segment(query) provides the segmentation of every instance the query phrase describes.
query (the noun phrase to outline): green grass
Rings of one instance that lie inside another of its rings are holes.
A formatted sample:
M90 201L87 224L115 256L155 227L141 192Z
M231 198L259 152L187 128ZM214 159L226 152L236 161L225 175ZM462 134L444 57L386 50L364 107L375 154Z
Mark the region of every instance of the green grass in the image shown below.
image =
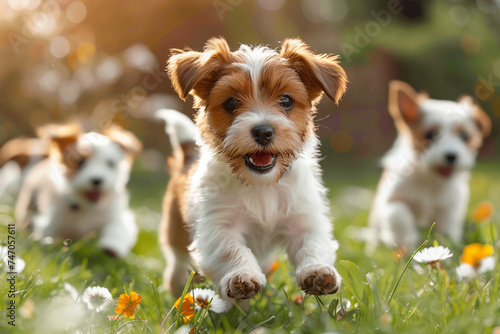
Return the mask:
M458 282L454 272L465 244L473 242L487 243L491 237L489 225L477 225L468 218L463 245L455 245L433 232L429 244L439 243L450 248L455 256L444 261L442 270L420 266L423 270L417 271L413 264L408 267L390 302L389 296L411 255L412 250L399 261L391 249L380 248L372 253L366 253L364 242L354 236L366 224L369 208L369 200L379 175L374 163L352 164L347 160L334 165L324 164L326 185L331 189L330 196L335 222L335 235L341 245L336 266L343 278L342 287L336 295L316 298L309 295L301 300L301 290L296 286L293 270L283 255L279 260L279 266L260 295L241 307L234 307L225 314L196 312L194 319L186 325L200 333L248 333L257 329L257 333L491 333L496 326L500 326L500 302L499 297L500 269L464 282ZM105 256L98 250L92 237L76 242L65 241L54 245L43 245L31 241L18 230L16 237L17 255L27 262L26 268L16 279L16 327L9 326L6 314L10 299L8 295L9 286L4 267L0 268L1 333L88 333L163 333L168 329L173 334L182 322L176 324L177 311L172 309L177 298L164 290L161 275L165 264L158 249L156 230L160 215L161 200L167 179L162 172L156 174L135 172L130 185L133 207L142 230L133 254L123 261ZM484 162L475 169L471 182L471 199L469 212L480 202L488 200L500 209L500 185L497 162ZM105 313L95 313L72 299L64 287L65 281L74 286L80 295L86 287L98 285L109 289L115 302ZM133 321L122 316L115 320L109 320L108 316L114 315L119 294L135 291L143 297ZM0 206L1 240L6 240L6 225L12 222L12 207ZM497 231L500 221L497 214L490 225ZM498 260L498 240L495 235L495 253ZM213 287L209 281L194 287ZM422 231L422 240L428 231Z

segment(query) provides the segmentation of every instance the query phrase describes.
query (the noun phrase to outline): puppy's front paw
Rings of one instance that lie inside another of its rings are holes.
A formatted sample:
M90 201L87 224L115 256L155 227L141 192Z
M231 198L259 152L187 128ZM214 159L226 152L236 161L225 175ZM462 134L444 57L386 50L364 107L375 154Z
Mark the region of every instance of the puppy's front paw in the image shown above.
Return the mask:
M221 281L222 292L228 296L228 297L236 299L236 300L252 298L260 292L265 284L266 280L264 274L255 272L250 270L241 270L227 274Z
M333 294L337 292L340 286L341 278L333 266L323 265L317 264L319 265L314 265L308 266L298 271L296 275L297 283L306 294L317 295Z

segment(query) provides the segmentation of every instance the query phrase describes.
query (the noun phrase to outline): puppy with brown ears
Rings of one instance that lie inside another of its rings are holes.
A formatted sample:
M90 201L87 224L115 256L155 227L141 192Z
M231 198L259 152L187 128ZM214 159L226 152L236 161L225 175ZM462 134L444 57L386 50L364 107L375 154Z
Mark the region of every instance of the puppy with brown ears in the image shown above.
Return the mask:
M469 199L469 186L470 170L474 166L478 150L481 146L484 138L491 133L491 121L485 112L468 96L461 97L458 102L432 99L425 93L417 94L411 86L401 81L391 81L389 89L389 110L398 131L398 136L392 148L381 161L384 168L370 216L370 225L376 230L371 241L372 248L379 240L388 246L403 246L410 250L415 248L420 241L418 227L427 228L436 221L437 231L448 236L456 243L461 242L465 216Z
M111 126L102 134L94 132L84 133L78 123L61 125L51 124L39 129L38 135L51 143L49 157L35 165L27 174L23 181L16 206L16 218L21 225L30 228L34 238L38 240L46 237L80 239L92 231L98 232L98 243L100 248L113 255L124 258L136 243L138 232L134 216L128 205L129 200L126 188L134 156L141 151L142 145L133 134L116 126Z
M166 286L176 294L183 290L190 258L198 268L213 281L225 297L238 300L251 298L260 292L266 282L265 274L270 267L280 245L285 247L290 261L295 266L297 284L308 294L320 295L336 293L341 279L334 266L338 244L332 237L332 228L325 188L322 183L318 154L319 141L315 133L314 118L317 105L324 93L337 104L345 91L347 80L345 72L338 64L337 56L313 53L305 43L298 39L285 39L279 52L268 47L241 45L237 51L231 52L227 43L222 37L208 40L203 53L190 50L174 50L168 62L168 71L174 87L183 100L192 94L197 112L195 124L186 116L171 110L160 110L157 115L165 120L174 154L169 160L171 178L164 201L160 241L167 263L164 277Z

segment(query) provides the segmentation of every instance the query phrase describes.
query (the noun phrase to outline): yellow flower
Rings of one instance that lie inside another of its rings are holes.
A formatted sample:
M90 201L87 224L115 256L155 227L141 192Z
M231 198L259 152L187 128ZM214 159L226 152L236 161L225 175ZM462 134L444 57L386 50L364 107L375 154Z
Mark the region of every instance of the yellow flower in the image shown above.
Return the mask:
M466 263L470 265L475 267L479 266L481 260L487 257L492 255L493 251L493 247L490 245L484 245L477 243L472 244L468 245L464 248L463 254L460 260L462 263Z
M187 292L182 302L181 309L181 314L183 318L184 323L186 323L192 319L194 315L194 310L193 306L195 303L194 298L192 297L190 292ZM175 302L174 307L179 310L179 305L181 304L181 300L182 296Z
M475 209L472 214L472 219L477 223L481 223L486 221L490 219L494 212L494 208L492 204L491 203L486 201L479 204Z
M135 309L137 305L141 302L141 296L136 293L137 292L131 291L130 295L126 294L121 294L118 300L118 305L116 309L116 314L120 315L124 314L126 318L129 317L130 319L134 319L135 315Z

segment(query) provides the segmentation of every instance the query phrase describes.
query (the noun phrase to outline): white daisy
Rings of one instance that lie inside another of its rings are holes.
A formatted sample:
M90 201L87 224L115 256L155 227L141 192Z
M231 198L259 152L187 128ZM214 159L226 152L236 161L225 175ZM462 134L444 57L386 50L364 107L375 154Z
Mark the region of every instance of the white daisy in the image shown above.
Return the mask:
M453 255L448 248L441 246L431 247L425 248L416 253L413 259L418 262L425 264L434 264L439 261L444 260L449 258Z
M461 263L455 270L457 277L458 280L461 281L468 278L472 277L476 275L476 271L473 266L472 266L467 263Z
M108 289L103 287L96 286L94 287L90 287L86 288L82 295L82 301L86 304L89 309L95 309L96 312L104 312L112 300L112 296Z
M204 289L196 288L191 291L191 294L195 302L195 309L207 308L212 311L216 313L221 313L227 311L227 306L226 302L219 297L216 292L210 289Z
M493 256L489 256L480 260L479 264L476 268L468 263L462 262L460 264L455 270L458 280L461 281L465 280L465 279L477 276L479 274L483 274L490 271L494 270L496 265L496 261Z

